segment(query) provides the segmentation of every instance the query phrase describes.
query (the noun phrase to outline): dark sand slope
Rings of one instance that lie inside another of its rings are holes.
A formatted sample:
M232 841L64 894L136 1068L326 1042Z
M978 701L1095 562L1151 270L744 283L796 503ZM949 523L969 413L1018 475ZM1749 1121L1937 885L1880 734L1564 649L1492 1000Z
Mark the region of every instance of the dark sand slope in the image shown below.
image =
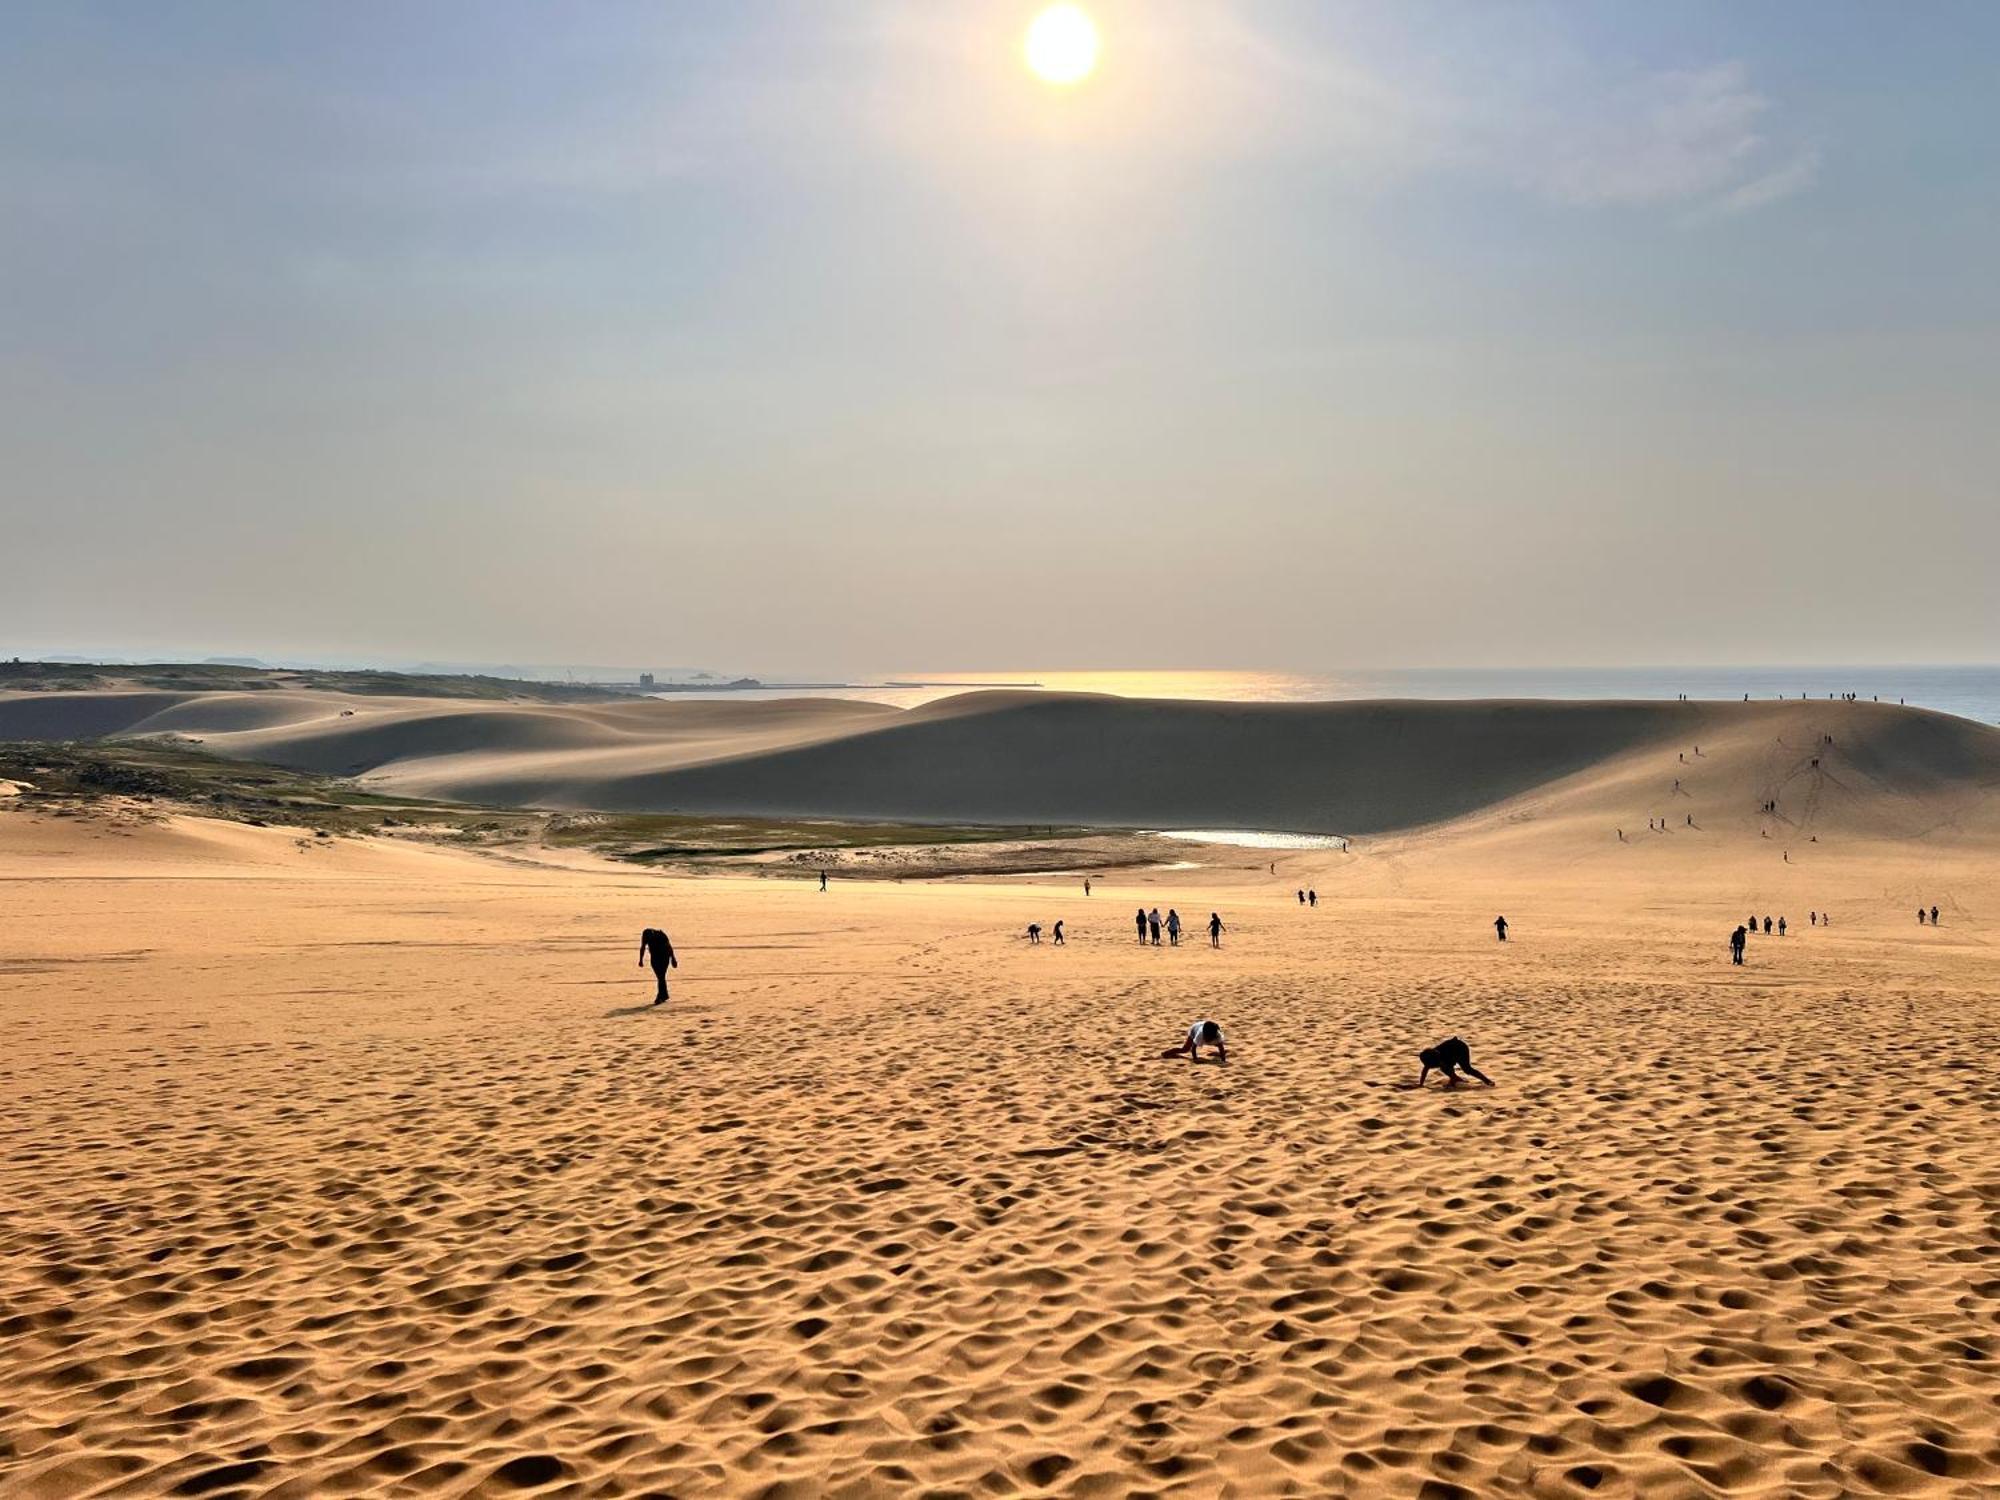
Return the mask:
M1871 704L1494 701L1235 704L996 692L966 694L911 711L826 700L656 702L558 706L267 692L38 694L0 696L0 739L174 733L197 739L210 752L360 778L386 791L510 806L919 821L1155 827L1225 826L1358 835L1418 828L1493 810L1512 816L1557 814L1643 828L1648 810L1673 822L1751 819L1767 797L1782 800L1774 838L1827 829L1909 838L1991 819L2000 782L2000 732L1935 712Z
M1854 801L1901 834L1978 812L1980 793L2000 786L2000 733L1948 716L1868 705L1497 702L1247 705L979 694L905 715L887 726L788 750L603 781L593 791L594 805L608 809L1117 826L1218 826L1368 834L1451 820L1549 787L1587 803L1599 781L1643 780L1669 790L1677 748L1708 740L1714 746L1684 777L1716 811L1750 813L1766 794ZM500 800L537 802L539 788L525 781L487 786ZM1631 797L1607 785L1604 816L1637 818ZM1813 759L1821 733L1834 733L1837 747Z

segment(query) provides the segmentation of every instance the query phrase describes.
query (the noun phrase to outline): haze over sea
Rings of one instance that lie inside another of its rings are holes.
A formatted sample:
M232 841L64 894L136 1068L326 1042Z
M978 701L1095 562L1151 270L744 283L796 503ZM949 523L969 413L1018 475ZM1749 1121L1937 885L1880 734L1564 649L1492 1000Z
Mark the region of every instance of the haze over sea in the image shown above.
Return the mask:
M1672 699L1681 694L1703 700L1818 698L1847 693L1933 709L1989 724L2000 722L2000 665L1811 666L1359 670L1323 675L1257 671L1189 670L954 672L899 672L855 679L861 686L791 690L780 688L671 694L667 697L834 697L911 707L981 686L1029 685L1052 691L1107 693L1129 697L1264 702L1287 702L1409 698L1436 699Z

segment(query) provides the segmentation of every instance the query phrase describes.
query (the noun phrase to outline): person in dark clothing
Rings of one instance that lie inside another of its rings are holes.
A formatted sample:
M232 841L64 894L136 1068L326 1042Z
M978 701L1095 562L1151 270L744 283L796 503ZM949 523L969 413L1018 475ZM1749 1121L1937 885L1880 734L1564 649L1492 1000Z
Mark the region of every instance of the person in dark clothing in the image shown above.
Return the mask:
M1031 923L1026 929L1028 941L1032 945L1039 945L1040 941L1041 928L1039 924Z
M1302 889L1297 890L1297 902L1302 905L1306 903L1306 892Z
M1766 935L1770 935L1773 929L1773 925L1771 917L1767 915L1763 921L1763 930Z
M1747 939L1747 928L1740 924L1732 933L1730 939L1730 947L1733 964L1741 966L1744 962L1744 952Z
M1312 908L1316 908L1317 901L1316 890L1310 889L1307 892L1308 905Z
M1161 933L1162 917L1156 907L1149 912L1147 918L1151 946L1159 946Z
M1219 948L1220 944L1219 939L1225 927L1217 913L1212 912L1208 928L1210 935L1212 948Z
M1141 908L1136 911L1135 920L1138 943L1145 944L1147 937L1147 919L1145 909Z
M1939 915L1939 908L1934 905L1930 907L1930 924L1934 927L1938 925Z
M1472 1064L1467 1043L1454 1035L1430 1048L1424 1049L1419 1054L1422 1069L1416 1087L1423 1087L1431 1070L1436 1069L1444 1074L1447 1088L1455 1088L1460 1082L1460 1070L1491 1088L1494 1082Z
M823 892L827 890L828 886L827 872L823 868L819 873L819 889Z
M1052 932L1052 940L1054 945L1059 946L1065 945L1064 922L1059 918L1054 924Z
M666 976L667 970L678 966L677 957L667 933L659 929L649 928L643 931L640 942L639 966L644 967L649 963L656 977L656 997L653 1003L659 1005L667 1002L669 994Z
M1507 939L1507 920L1504 915L1496 917L1494 924L1498 941L1505 943Z
M1778 920L1777 927L1778 936L1784 936L1786 933L1787 923L1785 918L1781 916Z

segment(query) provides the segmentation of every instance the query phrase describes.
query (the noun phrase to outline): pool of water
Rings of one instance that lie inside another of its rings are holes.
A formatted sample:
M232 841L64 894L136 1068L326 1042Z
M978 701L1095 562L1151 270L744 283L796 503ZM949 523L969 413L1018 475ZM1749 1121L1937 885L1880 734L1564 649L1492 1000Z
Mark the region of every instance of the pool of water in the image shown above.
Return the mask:
M1313 849L1344 849L1348 842L1345 837L1337 835L1275 832L1259 830L1196 829L1192 830L1160 830L1161 836L1174 839L1205 844L1224 844L1251 848L1292 850Z

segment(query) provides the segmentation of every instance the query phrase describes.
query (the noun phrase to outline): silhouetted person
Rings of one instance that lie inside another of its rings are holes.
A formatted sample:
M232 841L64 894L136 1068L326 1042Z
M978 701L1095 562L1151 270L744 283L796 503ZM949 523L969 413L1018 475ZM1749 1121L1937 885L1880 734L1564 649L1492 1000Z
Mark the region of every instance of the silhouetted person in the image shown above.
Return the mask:
M1786 919L1782 916L1778 919L1777 928L1778 935L1782 936L1785 935L1787 926Z
M1730 939L1730 944L1732 963L1738 965L1742 965L1744 961L1744 952L1747 939L1747 928L1740 924L1732 933Z
M1316 890L1310 889L1307 892L1307 898L1309 907L1316 908L1317 901Z
M1088 898L1091 894L1091 881L1087 876L1083 882L1083 892Z
M1162 1055L1166 1057L1185 1056L1199 1062L1200 1046L1207 1045L1215 1047L1218 1062L1227 1063L1227 1049L1222 1030L1219 1024L1213 1020L1204 1019L1191 1024L1183 1041L1177 1046L1166 1050Z
M1939 909L1936 905L1932 905L1929 912L1931 925L1934 927L1938 924L1939 914Z
M1212 948L1219 948L1219 942L1220 936L1224 930L1224 926L1218 914L1212 912L1208 927Z
M1146 941L1147 929L1147 920L1145 910L1141 908L1135 913L1135 922L1138 942L1143 945Z
M1052 934L1052 941L1055 946L1065 946L1064 926L1063 921L1059 919L1054 923Z
M644 968L649 963L656 977L657 990L654 1005L667 1003L669 993L666 977L667 970L678 966L677 957L667 933L659 929L647 928L641 933L639 965Z
M1445 1075L1446 1087L1455 1088L1460 1082L1459 1074L1461 1070L1489 1087L1494 1086L1492 1080L1473 1065L1467 1045L1462 1039L1454 1036L1418 1053L1422 1067L1417 1087L1423 1087L1431 1070L1436 1069Z
M1297 898L1298 904L1306 904L1306 895L1303 889L1297 890Z
M1503 915L1495 917L1494 924L1498 941L1506 942L1508 923Z
M1182 929L1182 922L1178 915L1177 910L1170 908L1167 914L1165 924L1170 946L1177 946Z
M1041 928L1039 924L1030 923L1027 928L1027 936L1031 945L1039 945L1040 941Z
M826 870L819 871L819 890L825 892L828 888L828 879Z
M1920 906L1917 910L1917 920L1920 926L1925 923L1925 909Z
M1809 925L1817 927L1818 917L1816 910L1809 912Z
M1763 930L1766 935L1770 935L1772 931L1773 926L1771 917L1767 915L1763 920Z
M1148 913L1148 926L1151 944L1157 947L1160 943L1162 919L1158 909L1154 908Z

